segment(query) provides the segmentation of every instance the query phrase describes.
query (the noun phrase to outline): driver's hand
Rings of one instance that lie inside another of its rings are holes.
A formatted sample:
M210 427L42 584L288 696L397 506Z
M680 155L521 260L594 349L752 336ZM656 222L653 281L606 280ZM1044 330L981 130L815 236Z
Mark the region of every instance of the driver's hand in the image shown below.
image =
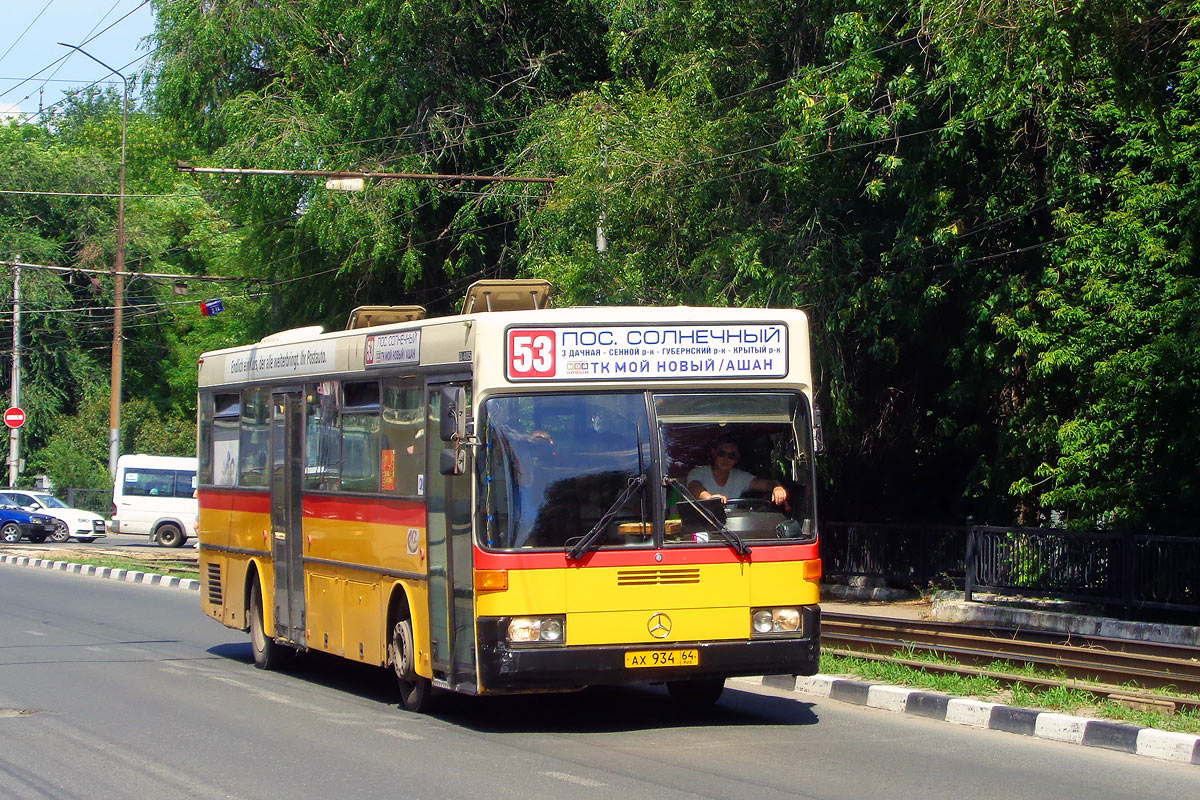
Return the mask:
M727 496L719 494L712 494L710 493L706 500L711 499L717 499L724 503L728 502Z
M772 500L775 505L786 506L788 498L786 489L781 486L775 486L772 492Z

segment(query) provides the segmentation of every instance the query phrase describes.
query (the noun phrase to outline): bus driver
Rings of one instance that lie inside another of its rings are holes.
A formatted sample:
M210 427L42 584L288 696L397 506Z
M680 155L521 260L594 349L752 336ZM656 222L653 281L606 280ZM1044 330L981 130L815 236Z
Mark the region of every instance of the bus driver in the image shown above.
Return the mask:
M697 500L718 499L726 503L730 498L739 498L749 491L770 492L772 502L782 507L787 504L787 491L782 485L769 479L757 477L734 467L740 457L739 445L731 439L719 438L710 445L711 466L697 466L687 474L687 488Z

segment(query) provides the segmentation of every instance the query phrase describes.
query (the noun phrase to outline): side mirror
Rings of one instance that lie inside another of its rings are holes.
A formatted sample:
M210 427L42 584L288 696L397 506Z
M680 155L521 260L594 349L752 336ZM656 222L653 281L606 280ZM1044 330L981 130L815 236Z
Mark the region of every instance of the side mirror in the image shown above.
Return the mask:
M463 448L450 448L443 448L440 452L439 468L442 475L451 476L463 475L466 471L466 452Z
M444 442L460 441L465 437L467 415L465 390L461 387L443 387L440 392L440 408L439 433L440 439Z

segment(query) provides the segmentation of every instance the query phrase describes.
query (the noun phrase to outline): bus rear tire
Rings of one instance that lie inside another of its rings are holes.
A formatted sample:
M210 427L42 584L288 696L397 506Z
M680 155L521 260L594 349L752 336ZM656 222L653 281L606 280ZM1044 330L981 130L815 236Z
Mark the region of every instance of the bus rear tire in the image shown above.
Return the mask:
M290 649L277 643L265 631L262 595L259 582L257 578L252 582L249 613L250 633L255 668L266 670L275 670L284 665L290 654Z
M419 675L415 672L414 641L411 620L405 617L395 623L389 648L389 657L396 676L402 704L406 710L416 713L426 710L429 706L430 696L433 690L429 679Z
M674 700L695 707L708 707L714 705L722 694L724 687L724 679L718 678L703 678L699 679L672 681L668 681L666 685L670 695Z

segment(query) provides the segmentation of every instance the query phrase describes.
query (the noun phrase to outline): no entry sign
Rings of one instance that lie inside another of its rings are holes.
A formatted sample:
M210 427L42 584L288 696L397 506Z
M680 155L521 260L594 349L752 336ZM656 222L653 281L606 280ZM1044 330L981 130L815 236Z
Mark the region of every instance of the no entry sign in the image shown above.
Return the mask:
M26 417L25 412L19 407L9 407L4 414L4 422L10 428L19 428L24 424Z

